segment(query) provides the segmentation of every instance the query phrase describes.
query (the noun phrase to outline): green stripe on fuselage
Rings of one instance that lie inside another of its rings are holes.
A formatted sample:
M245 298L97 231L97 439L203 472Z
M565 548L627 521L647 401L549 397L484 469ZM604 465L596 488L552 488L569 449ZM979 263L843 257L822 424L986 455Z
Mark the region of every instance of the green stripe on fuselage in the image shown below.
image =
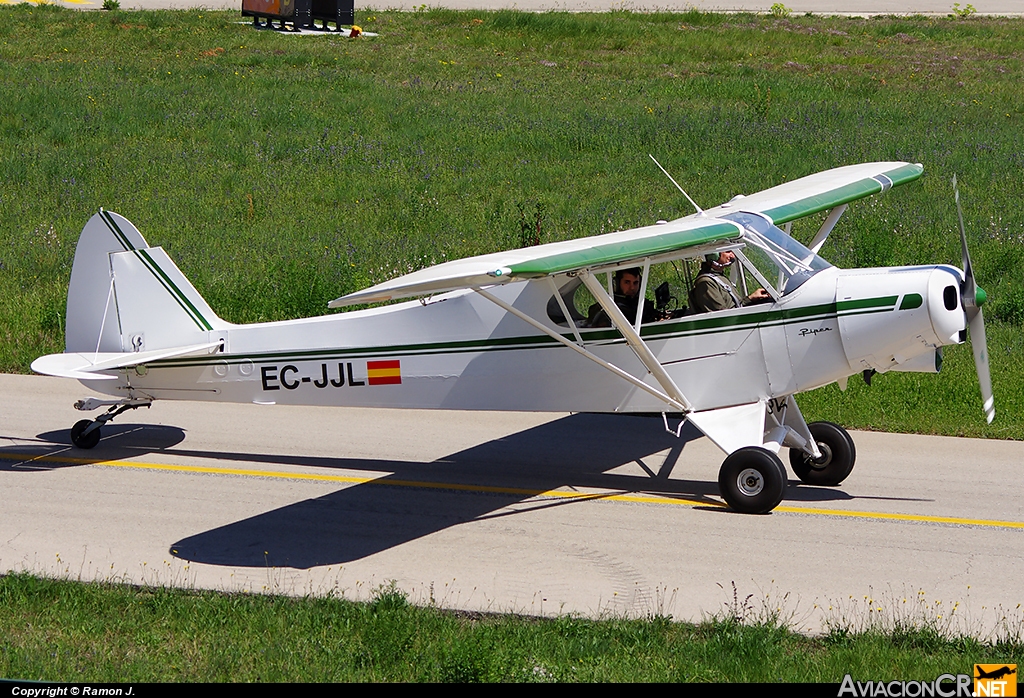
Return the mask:
M278 351L239 355L219 354L214 361L207 357L171 359L148 364L153 368L201 367L213 364L278 361L321 361L345 358L363 358L437 355L558 347L563 346L547 335L525 336L357 348L322 349L291 351ZM898 296L842 302L842 309L836 302L786 309L774 309L724 316L698 316L659 323L642 328L641 334L644 338L657 341L736 331L752 331L757 328L818 320L836 319L839 315L845 316L894 311ZM618 331L613 329L590 330L580 328L586 345L594 346L625 343ZM571 342L575 337L569 333L561 335Z
M845 315L849 311L869 309L891 309L895 306L898 296L887 296L885 297L845 301L840 301L835 304L837 312Z

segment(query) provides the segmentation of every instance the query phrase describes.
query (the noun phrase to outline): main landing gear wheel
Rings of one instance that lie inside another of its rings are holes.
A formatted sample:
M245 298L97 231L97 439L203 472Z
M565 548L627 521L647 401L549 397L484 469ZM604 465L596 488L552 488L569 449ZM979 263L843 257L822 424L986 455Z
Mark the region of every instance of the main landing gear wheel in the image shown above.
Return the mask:
M93 424L93 420L79 420L71 429L70 434L73 445L82 449L90 449L94 447L99 443L101 436L99 426L86 434L85 432L88 427Z
M760 447L751 446L739 449L728 456L723 463L719 475L720 493L730 507L736 512L755 514L765 514L775 508L782 500L787 482L787 474L781 460L772 452Z
M801 481L808 484L823 486L837 486L848 477L854 467L856 456L855 444L847 431L840 426L830 422L815 422L807 425L822 455L820 459L815 459L800 449L791 448L789 454L791 467Z

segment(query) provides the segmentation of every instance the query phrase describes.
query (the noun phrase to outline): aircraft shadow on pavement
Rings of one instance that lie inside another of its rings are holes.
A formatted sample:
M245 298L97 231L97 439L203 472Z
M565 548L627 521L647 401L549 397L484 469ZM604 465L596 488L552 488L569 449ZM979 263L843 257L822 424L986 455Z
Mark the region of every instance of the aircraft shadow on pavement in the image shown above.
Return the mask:
M525 502L535 494L563 486L649 493L718 507L719 502L708 497L718 495L717 478L697 481L669 477L686 444L702 435L688 424L678 440L665 432L660 419L588 414L577 414L467 449L430 463L373 460L264 456L191 452L196 456L388 472L372 482L351 486L314 499L305 500L182 539L170 547L170 554L188 561L225 566L306 568L351 562L465 522L500 516L513 516L524 510L570 505L579 499L547 499ZM787 490L824 490L819 496L807 491L811 498L846 499L850 497L834 488L791 488ZM670 448L663 465L655 472L644 463L651 455ZM629 463L636 463L646 475L607 472Z
M458 452L429 463L401 461L173 449L174 455L206 459L387 473L372 482L346 487L323 497L302 501L183 539L171 546L171 555L192 561L228 566L305 568L353 561L461 523L490 517L515 515L517 510L567 506L580 499L545 499L523 504L535 494L565 486L676 497L725 514L718 500L717 461L708 464L708 476L697 481L669 477L688 443L703 435L687 423L678 439L664 431L661 419L618 415L576 414ZM185 440L185 430L170 425L110 424L99 446L87 452L71 447L68 429L41 433L35 439L0 448L0 471L21 472L43 471L142 456L172 448ZM786 492L785 500L815 502L857 499L838 488L799 486L794 478ZM650 456L668 449L668 455L659 467ZM609 472L633 463L633 473Z
M469 448L429 463L338 459L298 459L302 464L362 470L383 470L389 473L369 483L347 487L318 498L302 501L181 540L170 547L173 555L190 561L229 566L307 568L357 560L462 523L494 515L513 514L508 509L542 492L567 485L635 491L642 490L699 501L717 493L717 483L669 479L671 468L693 433L678 440L664 432L661 420L584 414L577 414ZM652 477L610 474L605 472L641 460L667 448L673 448L663 468ZM574 500L534 500L528 507L565 506Z
M69 429L56 430L39 434L32 440L9 436L16 444L0 447L0 471L21 472L47 471L99 462L126 459L170 448L182 442L186 432L177 426L120 423L105 425L103 429L104 436L95 448L87 451L72 447Z

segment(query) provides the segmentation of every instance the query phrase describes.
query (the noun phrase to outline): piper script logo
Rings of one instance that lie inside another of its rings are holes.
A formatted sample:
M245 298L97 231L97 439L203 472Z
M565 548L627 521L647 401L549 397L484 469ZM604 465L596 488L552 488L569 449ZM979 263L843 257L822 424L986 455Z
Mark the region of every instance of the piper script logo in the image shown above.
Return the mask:
M973 697L1006 697L1017 696L1017 664L974 664L974 688Z

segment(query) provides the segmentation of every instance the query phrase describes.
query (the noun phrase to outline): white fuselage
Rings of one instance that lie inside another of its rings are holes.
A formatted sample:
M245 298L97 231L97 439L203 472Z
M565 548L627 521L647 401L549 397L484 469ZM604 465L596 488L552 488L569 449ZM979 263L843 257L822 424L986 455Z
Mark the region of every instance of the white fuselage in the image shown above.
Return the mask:
M223 340L223 351L209 356L171 359L121 371L118 381L82 381L94 390L121 397L339 406L542 411L655 412L666 410L663 402L549 337L469 289L421 301L292 321L232 326L208 332L210 341ZM959 342L965 319L955 290L951 309L947 286L958 287L961 272L951 267L931 266L859 270L823 269L778 302L690 316L644 325L641 336L696 410L738 405L809 390L869 369L934 371L936 347ZM552 294L549 284L527 280L489 289L494 295L573 341L573 331L550 320L546 312ZM580 329L587 350L654 386L658 385L615 329Z

